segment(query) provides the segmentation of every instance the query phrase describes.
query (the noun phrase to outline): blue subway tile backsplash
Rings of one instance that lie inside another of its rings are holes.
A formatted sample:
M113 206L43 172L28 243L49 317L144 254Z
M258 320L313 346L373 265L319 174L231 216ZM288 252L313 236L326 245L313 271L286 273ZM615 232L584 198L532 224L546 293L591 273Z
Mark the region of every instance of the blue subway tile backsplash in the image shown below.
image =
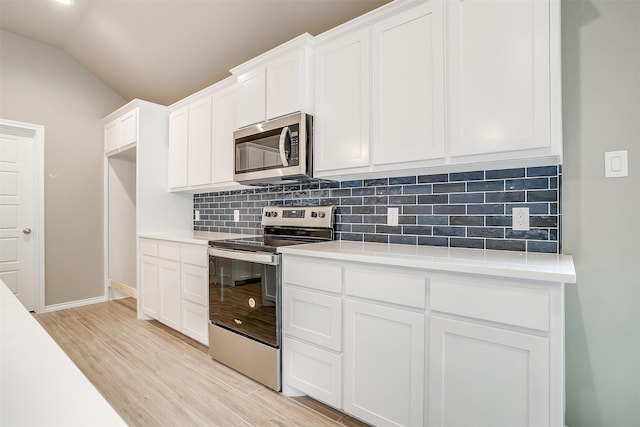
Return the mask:
M486 170L444 174L409 176L343 181L339 182L319 180L300 184L275 185L232 191L198 194L194 195L194 209L200 212L200 221L194 221L194 230L261 234L261 207L272 205L336 205L336 238L344 240L420 245L553 253L559 253L560 199L561 166L552 165L539 167ZM530 211L530 231L514 231L511 227L513 207L528 207ZM399 208L399 226L388 226L386 216L388 207ZM234 210L240 210L240 222L233 222Z

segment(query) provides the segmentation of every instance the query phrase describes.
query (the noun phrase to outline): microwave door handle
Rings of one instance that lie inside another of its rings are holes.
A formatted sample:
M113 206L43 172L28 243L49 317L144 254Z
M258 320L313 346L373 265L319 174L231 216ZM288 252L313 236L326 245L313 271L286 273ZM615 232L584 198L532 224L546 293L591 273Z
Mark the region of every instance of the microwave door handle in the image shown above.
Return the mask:
M282 130L279 140L279 152L282 163L284 167L288 167L289 166L285 151L285 143L287 135L291 132L288 126L285 126Z

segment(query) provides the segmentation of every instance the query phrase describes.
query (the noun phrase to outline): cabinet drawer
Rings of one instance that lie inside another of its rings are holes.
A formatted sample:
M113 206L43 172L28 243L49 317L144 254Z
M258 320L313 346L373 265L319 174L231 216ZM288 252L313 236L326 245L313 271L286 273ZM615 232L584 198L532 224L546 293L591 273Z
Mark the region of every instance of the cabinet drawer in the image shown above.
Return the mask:
M387 268L366 268L347 266L345 270L345 293L350 295L417 308L426 308L426 298L427 276L421 273L408 273L404 270Z
M545 331L549 331L550 315L550 296L549 289L530 287L507 281L450 276L433 277L431 284L430 298L432 310L480 319Z
M139 242L139 250L141 254L146 255L158 257L158 243L155 241L151 240L147 240L141 239Z
M182 322L181 329L182 333L196 340L205 345L208 345L208 308L190 301L182 300Z
M329 348L336 351L341 351L342 339L342 298L293 288L284 286L283 291L283 333Z
M337 293L342 293L342 267L335 263L328 263L294 257L285 257L283 266L283 271L284 283L294 284L300 286Z
M204 306L208 306L208 268L185 264L181 264L181 271L182 298L186 299Z
M208 267L208 261L207 246L191 246L183 245L180 249L180 256L181 262L204 267Z
M283 342L283 382L285 386L289 386L299 390L320 401L337 408L341 408L342 398L341 394L342 388L342 356L284 337Z
M175 261L180 261L180 249L179 245L175 244L163 243L158 243L158 256L161 258L167 259Z

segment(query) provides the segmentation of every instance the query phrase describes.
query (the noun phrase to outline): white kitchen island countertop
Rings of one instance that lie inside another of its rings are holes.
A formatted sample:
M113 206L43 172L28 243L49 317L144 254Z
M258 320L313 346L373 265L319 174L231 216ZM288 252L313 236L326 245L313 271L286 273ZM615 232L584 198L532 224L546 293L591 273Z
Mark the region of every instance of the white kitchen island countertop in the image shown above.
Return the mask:
M78 427L93 426L127 426L122 419L78 368L26 309L4 283L0 281L0 426L12 427L51 426Z
M253 235L246 234L215 232L193 231L186 231L182 232L176 231L174 232L148 232L138 233L138 237L145 238L170 241L183 243L207 245L210 240L219 240L234 239L246 237L253 237Z
M472 249L360 242L337 240L335 241L288 246L278 248L280 253L322 258L334 260L373 263L390 266L426 269L438 271L479 274L510 278L569 283L576 283L576 275L572 257L568 255L545 254L541 253Z

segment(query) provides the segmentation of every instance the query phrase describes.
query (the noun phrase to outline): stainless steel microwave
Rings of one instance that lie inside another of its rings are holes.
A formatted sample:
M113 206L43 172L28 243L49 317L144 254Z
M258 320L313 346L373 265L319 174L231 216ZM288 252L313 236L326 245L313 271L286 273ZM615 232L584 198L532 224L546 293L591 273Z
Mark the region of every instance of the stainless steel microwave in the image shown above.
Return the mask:
M312 177L312 146L313 124L312 116L298 112L244 128L234 132L234 181L244 184L254 185L293 182L307 180Z

